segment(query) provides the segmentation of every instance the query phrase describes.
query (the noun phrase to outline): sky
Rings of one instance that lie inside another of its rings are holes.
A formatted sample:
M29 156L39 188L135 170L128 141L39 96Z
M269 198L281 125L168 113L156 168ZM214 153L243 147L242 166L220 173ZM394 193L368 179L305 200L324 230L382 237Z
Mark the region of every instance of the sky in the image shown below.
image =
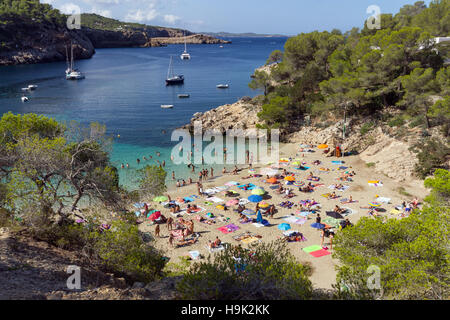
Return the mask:
M79 13L95 13L108 17L128 22L136 22L153 25L182 28L197 32L227 32L238 33L249 32L271 34L295 35L304 32L331 30L337 28L344 32L349 30L353 27L362 27L365 22L374 12L367 12L367 8L372 5L378 6L381 13L396 13L404 4L412 4L417 0L281 0L273 1L263 0L41 0L41 2L50 4L68 14ZM430 0L424 0L428 6Z

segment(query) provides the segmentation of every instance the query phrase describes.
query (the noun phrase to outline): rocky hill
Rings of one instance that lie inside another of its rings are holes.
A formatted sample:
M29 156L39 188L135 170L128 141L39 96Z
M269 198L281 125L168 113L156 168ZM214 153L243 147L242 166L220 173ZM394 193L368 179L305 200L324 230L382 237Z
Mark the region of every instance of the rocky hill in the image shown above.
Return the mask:
M74 46L74 57L77 59L83 59L90 58L95 52L94 46L88 36L79 30L69 30L56 24L44 23L40 23L27 20L16 19L13 23L0 24L0 65L9 65L39 63L57 61L64 61L66 57L65 45L72 41Z
M72 42L74 46L74 59L86 59L92 57L96 48L145 47L154 47L184 43L184 35L187 35L186 42L192 44L210 44L229 43L231 42L200 34L194 34L190 31L171 28L157 27L135 24L129 24L112 19L105 18L97 15L82 15L82 23L81 30L70 30L60 24L45 22L39 22L28 19L15 19L6 23L0 23L0 65L28 64L45 62L66 61L65 46ZM85 26L83 22L87 21Z

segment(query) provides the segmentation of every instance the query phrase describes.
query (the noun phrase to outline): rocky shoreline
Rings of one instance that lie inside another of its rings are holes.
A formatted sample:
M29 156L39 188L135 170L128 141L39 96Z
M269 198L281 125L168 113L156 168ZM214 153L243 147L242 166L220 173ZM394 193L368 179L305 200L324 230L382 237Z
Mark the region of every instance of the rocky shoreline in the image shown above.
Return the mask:
M16 21L11 24L0 24L0 66L5 65L29 64L62 61L66 61L66 46L72 42L74 46L74 59L87 59L93 57L96 48L148 47L159 47L171 44L182 44L186 40L180 30L159 27L116 30L105 30L83 27L79 30L69 30L62 26L21 21ZM227 44L232 42L201 34L187 34L186 43L193 44Z

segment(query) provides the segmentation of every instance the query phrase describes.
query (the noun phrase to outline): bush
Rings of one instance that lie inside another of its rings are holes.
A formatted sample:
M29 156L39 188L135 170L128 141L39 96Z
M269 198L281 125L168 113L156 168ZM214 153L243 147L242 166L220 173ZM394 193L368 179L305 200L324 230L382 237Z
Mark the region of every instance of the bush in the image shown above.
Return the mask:
M361 135L365 135L367 133L372 130L375 124L372 122L367 122L363 124L360 130Z
M185 274L182 280L177 284L177 290L182 299L207 300L240 300L244 299L263 300L288 299L310 299L312 295L312 286L310 281L307 277L311 271L310 267L298 263L287 248L286 244L279 242L274 242L267 244L261 244L255 247L251 251L238 246L232 246L217 254L214 258L208 257L206 262L195 263Z
M449 146L439 141L434 138L429 138L424 141L422 141L413 146L412 150L417 153L418 161L415 167L415 171L419 177L423 179L427 176L433 173L435 169L440 168L446 169L446 163L447 159L450 154L450 150Z
M393 127L397 127L401 126L405 124L405 121L403 117L401 116L397 116L388 121L388 126Z
M93 247L93 251L106 269L112 272L121 274L132 281L149 282L161 277L161 272L165 265L165 262L160 252L145 244L138 230L137 226L126 223L122 221L116 221L112 223L111 229L95 235Z

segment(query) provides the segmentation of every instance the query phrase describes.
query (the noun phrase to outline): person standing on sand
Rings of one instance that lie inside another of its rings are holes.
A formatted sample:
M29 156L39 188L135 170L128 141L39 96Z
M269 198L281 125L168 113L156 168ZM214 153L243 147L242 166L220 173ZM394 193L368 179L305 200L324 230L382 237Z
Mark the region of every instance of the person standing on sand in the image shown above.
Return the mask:
M168 231L171 231L173 227L173 219L174 218L170 217L169 218L167 221L167 227Z
M160 228L159 224L157 224L155 230L155 237L161 238L160 237Z
M172 179L175 180L175 173L176 172L172 171Z
M213 178L214 174L213 176L213 169L211 166L210 170L211 174L211 178Z
M168 241L170 246L173 247L174 247L173 244L173 240L174 238L172 234L170 234L169 239Z

